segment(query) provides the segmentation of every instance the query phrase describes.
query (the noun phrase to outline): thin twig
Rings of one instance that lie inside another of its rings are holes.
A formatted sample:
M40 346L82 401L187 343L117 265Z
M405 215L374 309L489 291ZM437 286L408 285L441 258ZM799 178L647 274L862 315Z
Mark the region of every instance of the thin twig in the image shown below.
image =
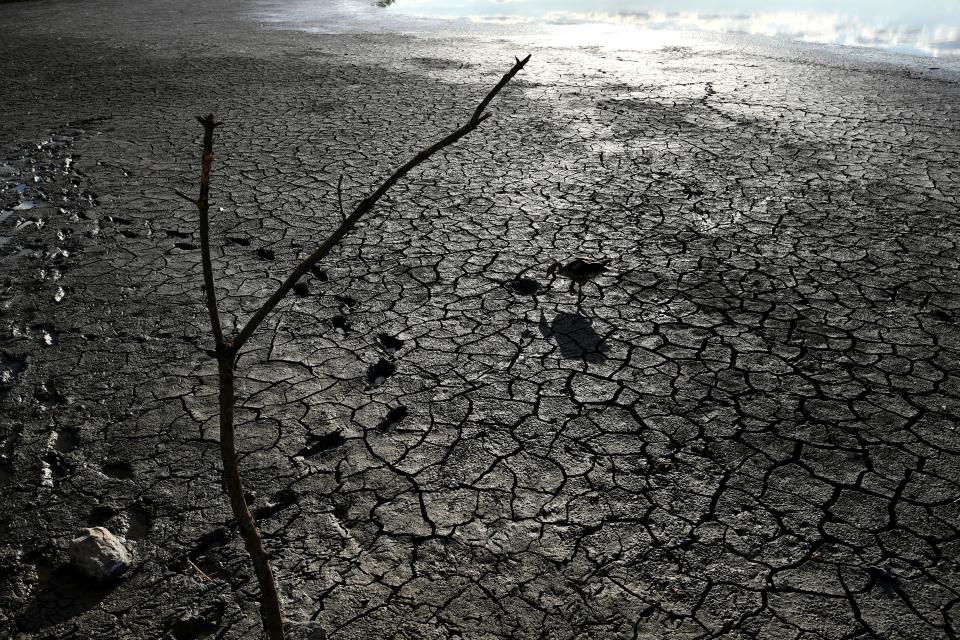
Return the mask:
M337 193L339 209L341 221L346 220L346 216L343 205L342 194L342 187L343 177L342 173L339 177L337 187Z
M195 206L199 206L198 201L182 192L178 190L174 190L174 193L183 199Z
M416 154L413 158L399 168L357 205L354 210L315 251L302 261L252 317L232 341L231 348L236 351L242 347L260 325L292 288L295 283L331 251L365 214L369 212L381 197L410 171L442 149L456 142L473 131L489 117L490 113L483 113L486 107L500 91L525 65L530 58L529 54L524 60L517 59L515 65L502 78L480 103L469 121L437 142Z
M489 103L499 92L525 65L529 60L532 54L528 54L523 60L516 58L516 63L501 79L498 83L488 94L478 106L473 115L470 121L477 121Z
M202 577L211 583L215 583L214 579L200 569L192 560L188 558L187 560L190 566Z

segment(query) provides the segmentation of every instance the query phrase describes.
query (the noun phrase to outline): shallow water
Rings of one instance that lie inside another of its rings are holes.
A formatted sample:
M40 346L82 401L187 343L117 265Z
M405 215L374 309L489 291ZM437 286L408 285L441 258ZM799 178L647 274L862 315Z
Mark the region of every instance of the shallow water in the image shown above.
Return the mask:
M447 29L472 31L471 27L493 26L503 29L538 29L550 34L550 44L562 46L601 45L625 49L647 48L652 40L658 46L683 34L700 33L746 34L796 42L846 46L960 61L960 0L917 0L910 2L887 0L811 0L801 3L784 0L725 0L721 2L702 0L474 0L310 0L291 3L263 3L267 10L259 17L312 25L315 30L331 32L351 31L359 26L381 30L429 30L444 22Z
M441 18L465 18L496 21L538 21L558 25L607 24L630 29L719 31L784 38L798 41L853 46L865 46L904 53L939 56L960 54L960 3L956 0L919 0L912 2L877 0L806 1L801 3L784 0L725 0L721 2L705 0L594 0L589 3L579 0L399 0L390 6L392 11Z

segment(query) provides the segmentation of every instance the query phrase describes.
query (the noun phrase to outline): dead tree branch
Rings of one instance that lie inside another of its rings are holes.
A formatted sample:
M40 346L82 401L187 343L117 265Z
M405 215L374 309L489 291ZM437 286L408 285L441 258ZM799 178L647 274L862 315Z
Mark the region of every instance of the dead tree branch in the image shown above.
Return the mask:
M215 290L209 236L209 194L213 157L213 132L219 124L212 114L197 117L204 130L200 193L196 200L178 191L177 195L196 206L199 213L201 256L206 303L214 338L218 365L220 446L223 468L223 483L247 551L251 558L261 591L261 613L266 634L269 640L283 640L284 636L281 604L267 551L245 499L236 450L234 416L236 399L235 382L236 356L255 331L293 287L296 282L331 251L365 214L369 213L384 194L413 169L446 147L453 144L479 127L491 115L484 110L506 84L523 68L529 59L529 55L513 66L484 98L466 123L432 145L422 150L396 170L358 204L349 216L345 215L342 200L342 175L337 186L338 204L341 216L341 223L311 254L300 263L261 307L233 337L225 337L220 318Z
M213 113L206 116L196 116L198 120L204 128L201 178L199 196L194 202L198 209L199 215L201 254L204 282L206 293L205 297L216 346L218 351L222 350L224 343L222 325L220 321L213 276L209 237L209 188L213 159L213 131L220 123L215 122Z
M196 117L204 129L200 196L194 201L199 213L201 253L206 303L214 336L218 366L220 447L223 470L223 484L246 549L252 561L261 592L261 613L265 631L269 640L284 640L282 611L269 557L253 517L246 503L236 450L234 425L235 387L234 350L224 340L215 291L209 237L209 188L213 159L213 132L218 124L210 114L204 117Z
M445 137L418 153L409 161L400 167L378 187L358 204L354 210L315 251L302 261L238 333L233 342L233 349L240 350L254 332L292 288L295 283L331 251L365 214L367 214L384 194L410 171L442 149L453 144L473 131L492 114L483 113L487 106L500 91L526 64L530 58L529 55L522 60L518 59L514 65L480 103L469 121Z

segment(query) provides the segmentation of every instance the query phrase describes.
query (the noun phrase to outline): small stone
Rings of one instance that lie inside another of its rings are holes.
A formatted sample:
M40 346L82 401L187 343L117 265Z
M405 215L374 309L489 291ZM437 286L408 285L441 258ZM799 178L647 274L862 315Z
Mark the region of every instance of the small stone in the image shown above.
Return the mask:
M131 561L130 554L122 542L104 526L81 529L78 536L71 541L69 549L69 555L75 567L85 574L97 580L102 581L113 579L119 576L129 568Z

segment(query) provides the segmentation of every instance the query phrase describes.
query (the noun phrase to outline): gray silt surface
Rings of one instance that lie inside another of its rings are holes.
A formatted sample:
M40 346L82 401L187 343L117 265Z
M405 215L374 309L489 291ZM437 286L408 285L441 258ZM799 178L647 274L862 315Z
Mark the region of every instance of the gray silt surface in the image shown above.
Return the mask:
M537 47L528 69L495 101L495 119L398 185L308 284L308 294L290 299L240 358L239 444L246 480L278 573L287 615L341 639L364 638L957 638L960 621L960 463L958 363L960 348L958 84L915 67L840 66L816 57L723 48L616 53ZM195 214L172 190L195 190L200 128L192 116L212 111L227 124L217 132L213 194L218 290L227 323L248 316L288 269L336 222L337 177L350 203L418 148L463 121L521 50L509 41L376 35L324 35L266 29L239 17L236 3L29 2L0 5L2 87L0 241L0 491L0 636L31 638L252 638L259 634L255 581L219 489L215 373L200 286ZM136 565L117 585L91 585L65 567L67 545L78 529L99 524L126 538ZM578 297L545 276L547 265L577 254L613 258L610 271Z

